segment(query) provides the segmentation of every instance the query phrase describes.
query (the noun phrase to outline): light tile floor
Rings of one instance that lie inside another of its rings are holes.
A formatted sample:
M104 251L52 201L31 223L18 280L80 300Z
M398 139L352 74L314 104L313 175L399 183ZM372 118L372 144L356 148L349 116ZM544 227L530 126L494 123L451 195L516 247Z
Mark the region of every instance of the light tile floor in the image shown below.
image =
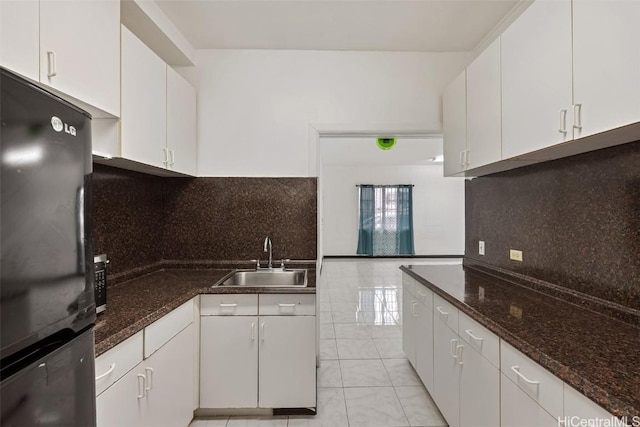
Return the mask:
M401 335L401 309L402 293L400 264L434 264L461 263L457 260L394 259L390 260L326 260L316 289L319 307L320 366L318 372L318 414L314 416L299 416L260 418L250 417L228 417L193 421L189 427L298 427L311 426L334 427L390 427L403 426L439 427L447 424L403 353Z

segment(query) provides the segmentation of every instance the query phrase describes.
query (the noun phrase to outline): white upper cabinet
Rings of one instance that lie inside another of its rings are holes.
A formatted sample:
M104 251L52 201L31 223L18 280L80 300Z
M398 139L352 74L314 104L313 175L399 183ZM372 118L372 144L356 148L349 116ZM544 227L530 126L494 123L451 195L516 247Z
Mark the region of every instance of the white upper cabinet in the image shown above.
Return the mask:
M196 91L190 84L171 67L167 66L167 148L169 152L169 159L168 168L183 173L191 175L196 175Z
M501 39L497 38L468 68L466 76L467 82L467 157L468 169L486 165L501 160L502 156L501 77Z
M446 88L443 94L443 129L444 151L444 176L451 176L463 172L466 168L467 129L466 90L466 69Z
M528 153L572 139L572 54L571 31L571 1L567 0L535 1L502 35L502 158L507 159Z
M575 115L574 137L579 138L640 121L640 1L611 1L573 0L573 72Z
M120 116L120 94L119 90L120 72L120 39L119 35L120 19L120 2L108 0L76 1L60 0L40 1L40 82L70 96L115 116Z
M0 4L0 65L35 81L39 81L39 0L2 0Z
M76 1L61 0L2 0L0 4L0 62L2 66L42 84L91 112L95 116L119 116L120 110L120 2L108 0Z
M121 89L122 95L121 116L121 145L122 157L131 160L165 169L170 157L166 148L167 132L166 126L167 102L167 90L166 86L167 70L165 62L124 26L122 26L122 64Z

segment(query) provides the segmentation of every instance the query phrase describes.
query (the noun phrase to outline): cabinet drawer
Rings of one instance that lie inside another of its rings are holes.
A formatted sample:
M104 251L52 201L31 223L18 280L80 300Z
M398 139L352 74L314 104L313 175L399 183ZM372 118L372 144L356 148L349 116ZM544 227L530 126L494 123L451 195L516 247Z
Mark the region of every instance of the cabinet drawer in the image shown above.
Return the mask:
M415 286L415 296L417 300L427 307L428 310L433 310L433 292L420 283L416 281Z
M407 274L403 272L402 279L403 293L406 295L411 294L409 295L415 296L415 291L416 283L415 279L414 279Z
M315 295L305 294L262 294L259 298L259 315L315 315Z
M458 335L472 347L478 351L492 364L499 369L500 367L500 342L498 337L486 328L460 311L459 316L459 326Z
M458 332L458 309L453 306L453 305L446 301L438 295L434 295L434 319L439 320L443 322L451 329L457 334Z
M143 360L143 331L141 331L96 358L95 362L96 384L96 396L99 395Z
M193 323L194 313L194 299L192 299L182 305L144 329L144 357L147 358L190 324Z
M554 375L505 342L501 340L501 372L553 416L558 417L563 415L563 382Z
M258 315L258 294L219 294L217 295L201 295L201 305L200 316L221 315Z

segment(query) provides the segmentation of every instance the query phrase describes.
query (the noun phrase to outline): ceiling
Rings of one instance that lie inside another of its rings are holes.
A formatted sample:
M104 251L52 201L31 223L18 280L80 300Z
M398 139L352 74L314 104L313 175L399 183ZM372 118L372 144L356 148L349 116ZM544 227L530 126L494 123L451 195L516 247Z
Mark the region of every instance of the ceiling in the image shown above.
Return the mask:
M366 165L370 166L383 165L387 166L394 165L430 165L441 164L430 159L443 153L442 138L398 138L395 146L389 150L382 150L377 146L375 138L321 138L320 145L323 165L328 166Z
M518 0L287 0L280 1L263 0L156 0L159 6L196 49L280 49L380 51L465 52L475 49L483 40L517 4Z

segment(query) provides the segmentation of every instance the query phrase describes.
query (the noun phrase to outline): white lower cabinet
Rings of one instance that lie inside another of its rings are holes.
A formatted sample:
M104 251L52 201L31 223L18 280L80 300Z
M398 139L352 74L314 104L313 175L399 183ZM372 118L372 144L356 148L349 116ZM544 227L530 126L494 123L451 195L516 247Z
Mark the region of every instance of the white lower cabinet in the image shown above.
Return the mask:
M196 365L194 355L197 325L194 325L194 300L191 300L105 353L96 359L96 391L97 427L164 427L187 426L193 418L194 404L193 393L196 379L194 374ZM144 354L149 356L143 359Z
M416 306L415 331L416 332L415 341L415 354L416 364L414 366L418 375L427 389L432 390L434 385L434 353L433 330L433 314L431 300L429 304L425 304L420 301Z
M546 411L525 392L521 389L504 374L501 374L501 403L500 401L501 414L500 427L558 427L558 420Z
M316 324L314 295L266 294L262 295L206 295L201 298L201 326L200 408L222 409L229 408L304 408L316 406Z
M188 425L193 416L193 401L192 397L194 360L192 352L195 326L191 324L168 342L150 357L140 363L97 397L97 427L141 426L168 427Z
M416 328L417 318L416 307L418 304L417 300L413 294L413 286L415 286L412 279L404 275L403 280L403 294L402 317L402 343L403 351L412 365L416 367Z
M257 406L258 369L257 316L202 316L201 321L201 329L200 408L249 408Z
M316 390L315 331L316 325L315 316L265 316L260 318L260 325L258 406L262 408L283 408L316 407Z
M464 427L492 427L500 425L500 373L498 368L494 366L477 350L468 344L464 344L464 350L461 354L460 397L460 425Z
M460 427L459 407L460 399L460 380L461 366L459 365L456 353L460 351L461 347L457 333L450 329L437 313L434 322L434 387L432 391L432 396L443 415L451 427Z

